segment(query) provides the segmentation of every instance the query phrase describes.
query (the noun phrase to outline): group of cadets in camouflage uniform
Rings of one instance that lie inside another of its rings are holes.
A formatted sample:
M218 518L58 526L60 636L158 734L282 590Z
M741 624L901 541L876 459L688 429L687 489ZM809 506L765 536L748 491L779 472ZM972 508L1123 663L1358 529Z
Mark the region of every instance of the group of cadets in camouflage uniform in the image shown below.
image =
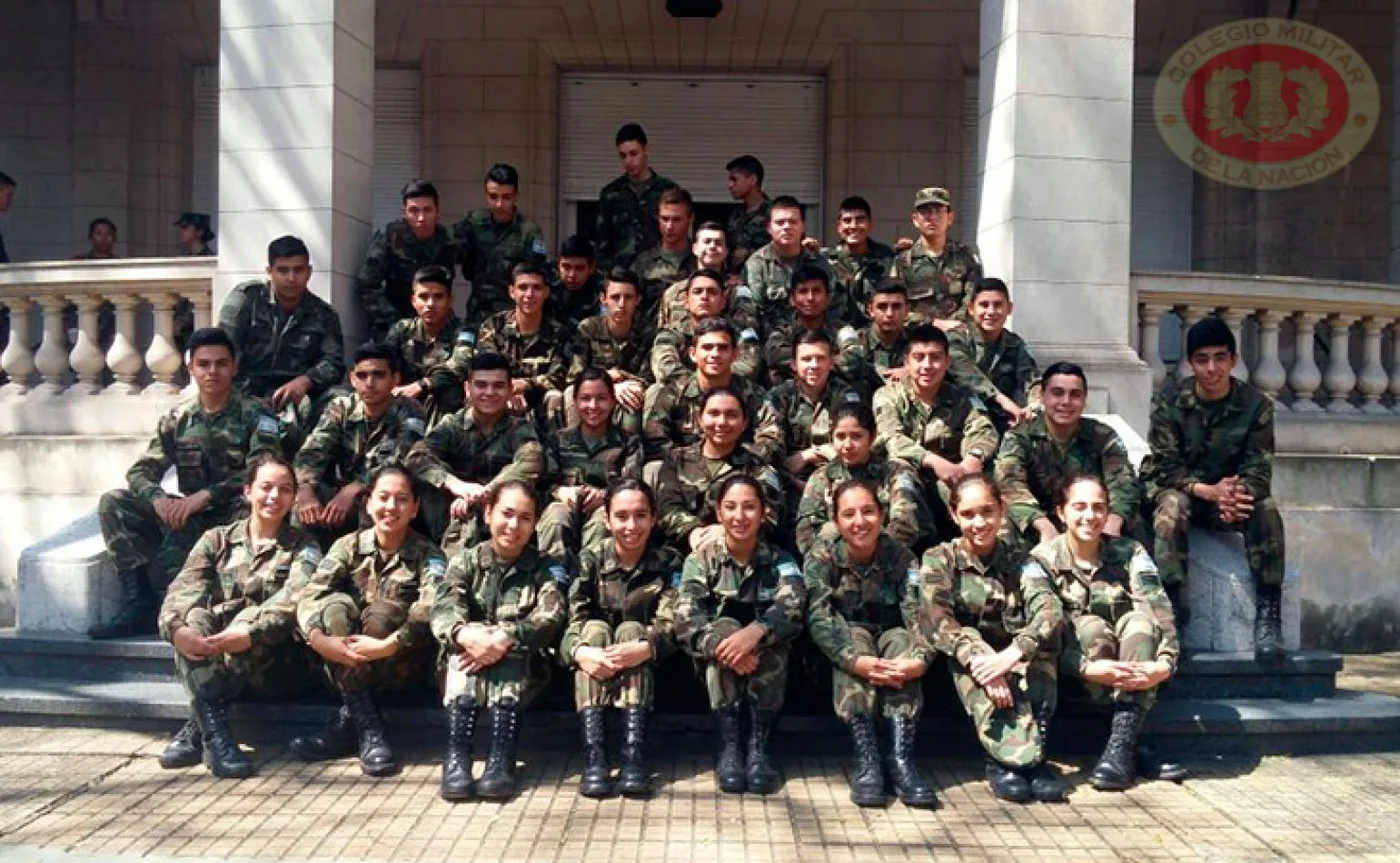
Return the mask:
M436 680L450 722L440 791L447 800L512 796L520 715L560 663L572 672L586 755L581 793L643 795L652 789L643 754L658 662L681 650L694 659L719 727L719 788L768 794L780 785L768 743L782 707L793 642L805 633L831 664L835 712L852 734L851 799L882 806L889 786L908 806L933 807L936 795L912 759L924 673L940 653L983 745L991 790L1008 801L1063 800L1066 785L1044 758L1060 671L1079 678L1113 709L1112 734L1090 781L1103 790L1128 788L1138 774L1180 776L1137 740L1157 689L1176 670L1189 525L1243 531L1258 589L1257 656L1278 659L1283 529L1270 493L1274 417L1269 399L1231 375L1237 348L1228 326L1210 317L1189 330L1186 360L1193 373L1154 402L1150 456L1139 477L1112 428L1083 415L1088 383L1078 366L1057 362L1040 373L1024 341L1005 327L1012 307L1008 286L984 275L974 250L949 238L953 201L944 188L919 190L911 218L920 238L890 248L870 239L871 206L856 196L840 203L837 245L824 249L807 237L800 202L762 193L763 165L747 155L727 165L738 208L727 225L693 224L691 196L649 168L645 132L629 124L615 140L625 173L600 193L597 246L578 236L565 241L550 272L540 229L518 211L516 170L497 164L485 177L486 206L445 229L433 185L415 180L403 189L404 218L376 232L356 287L375 339L352 353L348 379L338 314L308 290L311 259L302 241L286 236L269 245L267 279L237 286L213 327L190 336L187 365L198 395L163 418L148 450L100 505L101 526L123 590L122 614L91 635L117 637L160 628L192 700L192 717L161 758L166 767L204 762L218 776L248 776L254 768L230 737L225 706L233 697L282 697L322 684L338 692L344 705L325 730L293 740L291 750L309 761L357 755L367 775L399 770L376 708L376 693ZM626 732L616 781L604 746L605 710L622 710ZM482 778L473 777L472 748L481 711L491 713L491 742ZM454 270L473 283L464 321L451 312Z

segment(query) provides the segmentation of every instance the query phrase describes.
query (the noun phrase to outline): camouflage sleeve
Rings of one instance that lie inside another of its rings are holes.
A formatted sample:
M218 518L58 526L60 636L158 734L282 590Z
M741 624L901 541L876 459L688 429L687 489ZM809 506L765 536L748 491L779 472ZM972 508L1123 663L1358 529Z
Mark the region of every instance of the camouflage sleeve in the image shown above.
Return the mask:
M386 332L398 318L398 312L386 297L383 286L385 273L384 260L387 254L387 235L384 228L375 231L372 237L363 262L356 276L355 292L373 331Z
M605 195L600 192L594 235L596 242L595 257L598 270L605 273L611 268L616 251L617 240L613 231L613 221L611 217L611 208Z
M873 406L877 424L877 436L876 447L883 445L889 458L902 460L915 469L919 469L923 464L923 460L930 453L904 427L897 405L891 403L890 388L883 388L876 392L873 398ZM913 434L919 434L920 430L915 430Z
M770 464L777 464L786 454L786 436L784 432L784 422L781 412L771 403L765 399L754 413L751 423L753 441L752 450Z
M678 571L673 579L674 584L666 588L659 599L652 622L647 631L647 639L653 648L653 661L665 660L677 651L678 646L675 634L677 593L676 587L681 579Z
M739 332L739 340L736 359L733 365L733 374L757 382L765 367L759 335L754 323L744 325L735 320L735 325Z
M456 630L473 619L473 600L471 590L473 564L469 555L464 552L455 555L433 587L429 625L431 633L449 654L461 653L461 649L455 640Z
M857 386L869 380L872 370L866 360L861 349L858 332L854 326L847 324L841 327L837 335L835 370L850 383Z
M957 661L961 665L966 666L972 656L993 653L992 649L975 628L960 625L954 611L954 564L946 547L936 547L925 552L920 567L919 607L917 616L919 633L933 648Z
M997 452L1000 439L999 434L985 410L973 404L964 421L960 454L964 458L968 457L972 449L980 448L988 457Z
M396 399L398 409L401 413L399 419L399 427L393 441L393 449L385 456L365 459L359 473L354 480L368 486L373 475L379 468L391 464L404 466L413 447L423 440L427 424L426 412L419 401L400 397Z
M787 504L782 477L772 466L765 466L757 472L756 477L763 491L766 505L764 523L767 528L769 537L775 537L779 525L787 523L784 516ZM717 491L718 484L712 487Z
M461 414L454 414L444 419L422 440L413 445L405 460L405 466L420 481L440 489L455 475L446 456L460 447L462 431L458 418Z
M657 332L650 354L650 366L655 380L663 384L684 375L688 370L683 358L685 347L685 337L675 330L664 329Z
M830 487L829 481L824 471L818 469L808 479L798 506L794 529L794 541L797 551L804 556L808 555L816 542L820 528L830 520L827 510L827 497Z
M570 363L567 378L570 382L576 380L579 374L593 365L591 342L580 327L576 326L573 330L570 354ZM564 320L561 313L560 319Z
M589 547L580 552L578 570L569 586L567 596L567 624L564 630L559 648L561 659L571 667L575 666L573 654L580 644L584 625L598 616L597 597L597 579L598 557Z
M971 299L972 288L981 283L984 277L984 270L980 255L975 247L969 243L967 250L971 263L964 274L962 299L959 310L960 315L966 315Z
M324 312L324 324L320 350L321 360L305 373L313 383L311 394L316 395L331 387L341 384L346 379L345 350L340 318L333 308L325 307Z
M632 433L627 436L626 452L619 470L619 478L626 479L644 480L645 463L642 444L639 434Z
M427 646L433 639L434 635L431 628L432 611L438 584L444 579L447 565L446 557L440 549L433 546L423 559L417 574L419 589L417 598L407 611L407 621L393 634L400 650L409 650Z
M243 439L247 441L245 462L262 453L282 454L281 439L281 426L275 416L258 402L249 400L243 403L242 429ZM211 497L211 505L224 507L240 499L245 478L242 470L232 472L222 481L206 487ZM207 453L212 463L224 457L222 452L217 451ZM220 449L225 445L223 441L215 440L207 445Z
M682 577L677 593L675 608L675 637L688 654L698 659L711 659L718 640L711 637L711 590L707 571L702 555L693 552L685 558Z
M310 577L296 606L296 620L302 635L308 638L313 631L326 631L323 617L327 599L343 590L349 580L349 568L352 561L356 541L356 533L351 533L335 542Z
M674 460L668 455L662 463L656 489L659 515L658 527L676 549L685 549L689 547L688 537L691 531L703 524L700 514L691 512L681 490L681 484Z
M445 361L435 362L424 368L423 373L429 384L429 390L438 398L461 391L466 380L470 365L474 352L474 343L465 323L455 338L450 355Z
M245 309L247 309L247 292L236 287L225 299L220 309L218 326L223 329L233 342L235 347L235 355L242 357L245 353L244 329L245 325Z
M964 324L948 333L950 346L950 377L961 386L988 402L994 401L1001 392L977 364L974 343L968 328L969 324Z
M1054 653L1060 643L1060 632L1064 617L1063 609L1052 582L1041 565L1028 557L1020 570L1019 587L1028 618L1025 627L1015 634L1013 640L1027 661L1041 653Z
M1132 524L1139 515L1142 502L1142 488L1125 445L1116 433L1104 426L1105 437L1100 454L1104 481L1109 497L1110 513L1121 516L1126 524Z
M853 645L848 621L832 607L832 584L836 580L830 544L822 543L808 552L804 562L803 574L807 595L806 627L812 641L832 663L848 673L853 671L854 663L858 656Z
M806 614L807 598L806 584L801 571L796 562L787 552L778 550L775 564L777 571L778 583L773 602L759 620L768 630L762 642L771 645L790 641L801 635Z
M481 320L478 327L476 343L476 351L483 353L493 352L498 353L504 353L504 345L500 343L500 338L491 319Z
M901 618L905 628L912 640L910 658L916 659L928 666L936 659L938 651L925 636L919 622L921 603L921 569L914 556L906 547L897 566L902 566L904 571L891 573L895 577L900 577L898 590Z
M768 371L770 384L776 385L779 379L778 375L790 369L791 362L793 355L793 340L791 334L785 329L779 329L770 333L763 349L763 360Z
M327 405L315 427L305 440L296 454L293 464L297 481L301 486L314 488L317 483L327 476L328 468L338 462L342 452L343 425L352 402L348 398L335 398Z
M1181 433L1181 415L1176 411L1171 395L1163 393L1155 397L1151 414L1148 440L1152 458L1150 478L1157 486L1186 492L1191 484L1203 481L1199 477L1192 474L1193 467L1185 462L1185 448Z
M1245 441L1245 452L1238 474L1252 496L1258 501L1271 496L1272 476L1272 464L1275 452L1274 400L1261 394L1262 404L1252 423Z
M502 630L524 649L535 652L545 651L556 643L567 616L567 609L563 591L569 578L564 563L546 558L536 576L537 595L534 605L528 615L502 625Z
M511 481L521 481L537 488L545 476L546 466L546 459L543 446L539 441L531 423L522 423L517 427L513 442L513 461L496 474L490 484L497 485Z
M168 496L160 485L164 476L174 462L173 455L175 451L175 415L173 411L162 415L158 421L156 434L143 452L128 470L125 477L130 490L141 499L151 502Z
M674 407L677 396L673 387L662 381L654 386L654 397L650 393L644 408L644 418L642 434L645 461L661 460L671 448L671 443L669 431L671 424L670 414Z
M751 300L754 305L756 315L760 316L765 308L767 303L764 286L764 276L762 262L750 254L745 260L743 269L744 275L743 282L747 287L750 293Z
M197 607L208 607L213 600L215 592L213 586L219 581L218 561L221 528L214 528L205 532L194 545L182 568L168 587L158 615L158 627L161 638L172 643L175 632L186 625L186 617L191 610Z
M538 374L527 379L532 389L545 392L552 391L563 392L567 384L570 358L568 341L561 341L550 346L550 352L548 360Z
M1166 662L1174 674L1178 665L1180 650L1176 623L1171 603L1163 587L1157 567L1147 550L1134 541L1135 548L1128 567L1128 571L1135 609L1148 614L1154 619L1158 630L1158 640L1155 660Z
M1031 460L1031 440L1029 436L1013 429L1003 439L995 462L995 477L1004 499L1010 520L1024 535L1037 518L1048 517L1047 512L1030 490L1027 467Z
M1017 358L1016 367L1016 379L1024 394L1024 407L1035 408L1041 404L1041 372L1035 359L1027 344L1022 342Z
M297 629L296 604L322 559L321 550L314 540L307 535L294 552L291 570L286 581L274 594L259 605L245 609L236 616L234 622L246 625L254 645L275 646L290 643Z
M888 500L885 529L889 536L908 548L913 548L918 542L923 531L920 515L922 500L917 475L913 470L898 463L891 463L893 468L885 483Z

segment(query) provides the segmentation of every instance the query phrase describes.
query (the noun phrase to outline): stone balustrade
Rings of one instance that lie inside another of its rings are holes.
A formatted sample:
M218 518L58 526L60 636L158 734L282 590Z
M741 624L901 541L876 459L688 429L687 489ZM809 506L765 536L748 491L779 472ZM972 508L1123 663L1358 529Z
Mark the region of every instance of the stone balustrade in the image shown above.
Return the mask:
M1400 362L1395 349L1396 333L1400 326L1400 287L1380 284L1214 273L1135 272L1130 279L1140 317L1140 356L1152 370L1155 389L1170 373L1185 378L1190 368L1180 359L1186 328L1209 314L1217 314L1231 327L1241 347L1236 376L1249 381L1274 398L1281 410L1302 417L1310 414L1400 417Z
M177 307L187 300L195 328L212 324L211 291L217 260L212 258L146 258L42 262L0 266L0 305L9 310L9 337L0 356L0 364L10 380L0 390L0 400L42 399L60 396L177 396L177 378L184 363L176 345ZM103 306L111 303L111 324L103 323Z

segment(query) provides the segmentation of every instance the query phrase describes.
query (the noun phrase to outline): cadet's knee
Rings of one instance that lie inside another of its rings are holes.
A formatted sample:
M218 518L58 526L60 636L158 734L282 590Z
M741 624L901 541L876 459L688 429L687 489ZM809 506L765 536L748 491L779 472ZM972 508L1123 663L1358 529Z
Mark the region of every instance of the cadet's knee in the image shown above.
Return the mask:
M347 594L334 594L323 600L319 613L313 617L307 629L319 628L332 637L344 637L355 633L355 623L359 620L361 613L359 605Z
M906 658L912 649L913 639L909 632L901 627L885 630L881 635L879 641L879 655L884 658Z
M629 620L622 623L616 628L614 636L615 643L621 643L641 641L646 640L646 626L639 622Z
M580 637L581 642L591 647L606 647L612 645L613 641L611 628L604 621L591 620L586 623L582 629Z
M185 617L184 623L201 636L209 636L218 632L217 620L209 610L201 607L191 608Z
M1178 490L1163 490L1156 495L1153 517L1154 530L1159 535L1174 532L1183 528L1189 521L1192 505L1189 496Z

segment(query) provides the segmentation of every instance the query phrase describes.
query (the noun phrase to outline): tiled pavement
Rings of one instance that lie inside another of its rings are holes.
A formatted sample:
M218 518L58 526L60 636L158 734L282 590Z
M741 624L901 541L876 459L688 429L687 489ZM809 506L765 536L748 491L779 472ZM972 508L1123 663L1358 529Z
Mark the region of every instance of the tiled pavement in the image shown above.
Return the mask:
M791 735L781 756L788 780L782 792L767 799L717 795L705 736L681 734L658 740L654 761L664 785L651 801L589 801L575 794L580 760L559 740L542 755L525 746L525 792L511 804L446 804L436 797L436 749L409 749L403 775L379 781L363 778L351 762L304 766L274 742L256 748L259 776L242 782L214 781L201 769L163 772L154 760L166 738L158 732L7 725L0 728L0 861L102 863L136 858L235 858L244 860L511 861L801 861L961 860L966 861L1400 861L1400 753L1201 761L1185 784L1146 783L1121 796L1098 793L1078 783L1068 805L1020 807L991 799L975 760L924 758L945 806L936 812L914 812L896 804L885 810L860 810L847 802L841 750Z

